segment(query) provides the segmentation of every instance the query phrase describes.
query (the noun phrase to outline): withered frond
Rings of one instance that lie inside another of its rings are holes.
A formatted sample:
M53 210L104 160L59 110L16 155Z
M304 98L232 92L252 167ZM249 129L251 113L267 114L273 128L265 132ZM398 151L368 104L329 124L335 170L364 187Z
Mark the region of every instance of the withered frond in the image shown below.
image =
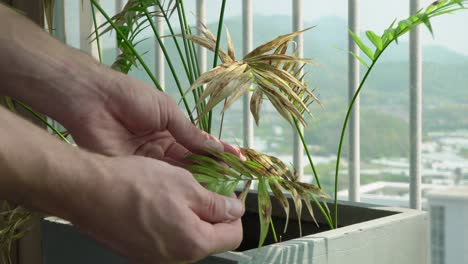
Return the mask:
M286 213L286 224L284 230L285 233L289 219L289 203L284 192L289 192L293 199L295 209L298 216L301 216L303 200L311 216L317 224L310 199L314 196L325 198L330 197L319 188L313 184L298 182L297 177L282 161L275 157L264 154L248 148L240 148L242 154L246 157L245 161L230 153L206 150L212 157L200 155L192 155L187 158L193 164L187 167L187 168L200 183L204 184L207 189L224 195L228 195L232 193L240 183L245 183L239 198L243 203L253 181L257 181L258 202L261 225L259 247L263 244L265 238L268 232L271 218L272 207L270 197L268 190L270 190ZM227 166L222 165L224 162Z
M10 257L11 249L13 242L19 239L25 235L29 231L30 221L35 214L30 210L24 209L26 208L12 206L9 202L5 201L0 201L0 260L3 263L10 263Z
M258 47L248 54L241 60L236 60L232 40L229 31L227 31L227 52L220 50L218 55L223 63L211 70L203 74L193 84L187 92L191 91L202 85L208 86L196 102L197 107L207 100L204 110L199 113L199 119L210 111L221 101L225 100L222 112L226 111L238 98L249 91L251 86L255 85L250 104L250 110L257 124L259 123L262 101L264 96L271 102L281 116L292 125L293 118L305 125L304 113L311 114L308 108L308 104L318 100L307 87L302 69L305 64L311 63L309 59L298 58L295 51L288 55L288 49L293 42L293 38L308 29L281 36ZM187 35L186 38L210 50L215 52L216 42L215 36L200 22L201 36Z

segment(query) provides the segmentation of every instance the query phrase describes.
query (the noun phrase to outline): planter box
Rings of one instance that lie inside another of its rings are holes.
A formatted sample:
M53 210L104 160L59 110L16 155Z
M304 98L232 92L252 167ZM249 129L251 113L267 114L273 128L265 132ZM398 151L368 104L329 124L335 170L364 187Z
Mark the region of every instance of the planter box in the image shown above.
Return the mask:
M259 230L256 196L256 192L252 192L247 196L246 205L246 213L243 219L244 229L244 240L238 252L227 252L211 256L199 262L204 264L243 263L287 263L340 264L344 263L353 264L391 264L428 264L429 245L428 224L428 216L425 212L408 209L384 207L358 203L340 202L339 207L339 223L341 227L335 230L328 230L324 220L318 210L314 209L320 228L316 227L304 206L302 216L302 225L303 237L297 238L299 231L295 209L291 207L289 225L286 235L282 234L285 220L283 210L272 197L273 217L278 236L282 236L283 242L267 245L273 241L270 229L264 248L257 249ZM65 222L46 219L43 223L43 254L44 264L69 263L127 263L124 259L120 258L79 232L72 226ZM332 203L327 204L332 211ZM289 206L294 206L291 200Z
M295 210L291 208L287 237L282 238L284 242L267 245L259 249L256 248L260 228L258 224L256 193L250 192L246 201L246 215L243 220L244 224L244 241L241 246L241 252L228 252L211 256L200 262L205 264L212 263L281 263L346 264L428 264L429 249L428 214L421 211L399 208L383 207L366 204L339 201L339 229L322 231L327 226L325 221L318 209L314 208L317 220L320 224L320 228L316 227L306 208L302 209L302 225L303 237L291 239L291 236L297 236L299 232ZM278 235L282 232L285 220L283 210L272 197L273 211L272 215ZM271 229L266 241L272 243ZM328 207L333 210L332 202L328 202ZM289 196L290 208L294 205Z

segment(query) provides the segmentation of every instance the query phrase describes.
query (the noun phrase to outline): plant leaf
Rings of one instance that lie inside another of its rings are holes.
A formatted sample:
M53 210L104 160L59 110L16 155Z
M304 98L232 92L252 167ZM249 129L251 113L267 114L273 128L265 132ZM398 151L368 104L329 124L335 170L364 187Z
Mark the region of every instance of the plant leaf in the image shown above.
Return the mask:
M268 233L272 210L271 202L270 198L264 178L259 178L258 187L258 207L260 223L260 234L259 243L258 247L261 247L264 243L266 237Z
M245 56L244 59L245 59L256 56L263 53L268 52L287 42L288 42L298 35L314 27L310 27L303 30L294 32L289 34L280 36L273 40L265 43L259 46Z
M369 68L369 66L365 61L365 60L353 52L351 51L348 52L353 55L357 60L367 68Z
M381 51L383 50L383 43L381 38L372 31L366 31L366 34L368 38L380 52Z
M372 50L364 44L360 38L353 32L350 30L348 30L350 34L354 41L365 54L372 60L374 60L374 56Z
M238 198L240 200L244 206L245 208L245 200L248 193L249 192L252 181L253 180L250 180L246 182L242 191L239 195Z
M279 184L278 183L278 179L277 179L273 177L268 179L268 181L270 188L284 210L285 212L286 217L286 221L283 233L285 233L286 232L289 220L289 203L287 199L284 195Z

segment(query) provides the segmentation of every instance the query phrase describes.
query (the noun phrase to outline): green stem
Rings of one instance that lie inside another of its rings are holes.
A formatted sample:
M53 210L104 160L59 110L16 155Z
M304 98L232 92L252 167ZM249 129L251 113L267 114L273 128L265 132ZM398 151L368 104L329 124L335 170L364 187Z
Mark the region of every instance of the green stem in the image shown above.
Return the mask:
M360 83L358 88L351 101L347 111L345 119L343 123L337 154L337 159L335 169L335 175L334 198L334 207L335 229L338 225L338 205L337 201L338 185L338 174L341 154L343 142L344 140L344 136L351 112L355 102L363 86L375 64L380 56L388 46L391 42L385 46L382 50L374 59L369 67Z
M200 70L199 63L195 47L194 42L190 40L187 41L189 51L190 59L190 61L192 64L193 73L194 77L194 81L199 78L200 74L201 74ZM191 29L188 25L186 17L186 14L184 6L184 1L180 0L180 4L182 17L183 21L186 31L188 34L192 34ZM207 131L208 125L207 126L208 121L206 117L206 115L205 115L200 118L200 125L204 131ZM203 86L201 86L196 89L197 98L199 98L201 94L202 94L204 90ZM201 102L199 112L203 112L203 111L205 107L205 102Z
M99 11L101 13L116 32L122 39L127 47L131 50L133 54L137 59L140 63L150 78L157 88L158 90L163 91L164 91L149 68L130 42L127 39L117 26L103 9L96 1L97 0L90 0L92 3Z
M94 30L97 45L99 61L102 65L103 62L101 44L98 30L98 26L95 11L95 7L92 5L91 4L92 18L93 18Z
M59 137L64 141L69 144L71 144L71 142L66 139L61 133L44 118L39 114L37 113L28 106L21 102L17 100L14 100L14 101L27 111L32 114L32 115L43 123L48 127Z
M324 210L324 209L320 203L317 199L312 193L311 196L314 201L321 212L323 216L324 216L330 228L330 229L334 229L334 227L332 219L329 210L328 212Z
M167 25L172 37L173 41L175 45L180 58L182 63L188 79L189 79L190 83L193 83L193 77L191 76L184 57L181 50L179 43L180 42L178 42L171 24L169 19L160 2L158 1L159 8L163 15Z
M225 112L223 111L221 115L220 125L219 130L219 134L218 139L221 139L223 127L224 118L225 116ZM226 100L225 98L224 103L226 103L227 99Z
M278 243L278 241L276 232L273 221L270 217L270 221L272 232L274 239L275 243Z
M220 17L219 17L217 33L215 50L214 51L213 67L214 69L217 65L218 54L219 52L220 41L222 29L224 17L226 2L228 1L224 0L223 0L220 13ZM208 122L209 126L208 129L208 133L212 132L211 131L212 115L212 111L209 112Z
M321 190L321 186L320 181L313 162L309 150L302 132L299 126L299 124L296 118L293 117L293 120L295 124L296 129L298 133L302 143L307 156L310 164L313 171L315 180L316 180L317 185Z
M183 96L184 92L181 85L176 72L169 55L163 43L152 18L146 9L144 9L144 12L147 19L159 44L160 47L163 52L169 67L176 83L176 85L179 91L182 96L182 99L187 112L192 123L194 122L194 120L187 101L185 97L186 96Z

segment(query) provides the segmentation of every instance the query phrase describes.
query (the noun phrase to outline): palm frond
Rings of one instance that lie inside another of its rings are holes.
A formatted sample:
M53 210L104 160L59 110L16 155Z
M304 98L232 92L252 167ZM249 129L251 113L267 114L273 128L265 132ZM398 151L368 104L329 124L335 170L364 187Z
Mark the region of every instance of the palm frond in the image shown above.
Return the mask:
M302 200L305 203L312 218L316 221L311 202L312 197L328 198L329 196L316 186L312 184L297 182L297 176L282 162L278 158L264 154L248 148L240 148L242 154L246 157L245 161L230 153L205 150L212 156L194 155L187 158L193 164L187 167L187 168L200 183L204 184L207 189L224 195L228 195L232 193L238 184L245 183L239 198L243 202L245 202L245 198L252 182L257 180L258 192L259 217L261 225L259 247L263 244L268 232L271 219L272 207L270 197L268 190L270 189L285 212L286 218L285 233L289 220L289 204L283 192L289 192L293 198L296 214L300 217L302 210ZM220 162L226 163L228 167L223 166ZM300 218L298 216L300 229L301 229Z
M218 54L222 64L201 75L187 91L191 91L202 85L206 84L207 88L197 101L197 106L208 100L204 109L199 115L199 119L209 112L220 102L225 100L222 112L223 114L236 100L249 91L251 86L255 86L250 104L250 109L258 126L262 101L264 96L268 99L280 114L292 125L293 118L306 125L303 113L311 114L307 107L312 101L319 101L307 87L307 84L303 81L303 77L297 69L302 69L302 65L311 64L310 60L297 57L295 51L288 55L288 50L294 38L308 29L281 36L258 47L248 54L241 60L235 60L234 48L229 30L227 33L227 52L219 49ZM199 22L201 35L188 35L184 37L214 52L217 41L212 33L203 24Z

